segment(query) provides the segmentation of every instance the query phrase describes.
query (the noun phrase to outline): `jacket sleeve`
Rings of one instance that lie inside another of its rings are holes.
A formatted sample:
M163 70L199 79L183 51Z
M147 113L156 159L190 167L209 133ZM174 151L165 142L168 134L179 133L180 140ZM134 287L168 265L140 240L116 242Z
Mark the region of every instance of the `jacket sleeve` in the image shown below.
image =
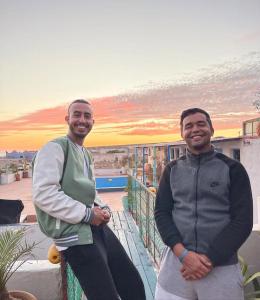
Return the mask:
M253 224L253 203L250 182L246 171L240 163L234 162L230 165L230 215L231 219L229 223L217 236L213 241L209 248L207 255L213 263L216 266L226 261L235 254L240 247L245 241L251 232Z
M155 204L155 219L158 230L164 243L171 248L176 244L182 242L181 236L173 220L172 213L174 208L173 204L174 202L172 196L171 188L170 183L171 163L165 167L162 175L156 197Z
M38 152L35 161L33 173L33 183L32 187L33 201L35 205L48 214L56 218L72 224L80 223L86 216L86 206L82 203L66 195L61 189L60 182L62 174L64 159L64 153L60 145L53 142L49 142Z

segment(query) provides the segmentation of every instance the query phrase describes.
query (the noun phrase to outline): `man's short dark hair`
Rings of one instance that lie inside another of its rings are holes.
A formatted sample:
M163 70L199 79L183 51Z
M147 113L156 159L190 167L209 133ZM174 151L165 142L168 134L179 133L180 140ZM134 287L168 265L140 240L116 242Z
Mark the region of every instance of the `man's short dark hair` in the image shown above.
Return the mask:
M181 115L180 121L181 129L183 125L183 122L184 118L185 118L190 115L197 113L201 113L205 115L206 117L206 119L210 126L213 131L213 127L212 122L210 116L205 110L198 108L189 108L191 109L184 110Z
M69 115L69 111L72 104L77 103L82 103L86 104L91 105L90 102L86 101L88 100L81 99L77 99L73 101L69 104L68 109L68 113Z

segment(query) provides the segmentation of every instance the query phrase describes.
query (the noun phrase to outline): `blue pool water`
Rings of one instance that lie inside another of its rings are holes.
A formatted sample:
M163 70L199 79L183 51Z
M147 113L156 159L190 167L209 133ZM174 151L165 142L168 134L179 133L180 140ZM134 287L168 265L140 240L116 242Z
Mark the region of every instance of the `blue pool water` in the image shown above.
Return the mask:
M97 190L106 189L124 189L127 185L128 181L128 177L126 176L120 176L116 177L112 176L113 177L97 177L96 180L96 188Z

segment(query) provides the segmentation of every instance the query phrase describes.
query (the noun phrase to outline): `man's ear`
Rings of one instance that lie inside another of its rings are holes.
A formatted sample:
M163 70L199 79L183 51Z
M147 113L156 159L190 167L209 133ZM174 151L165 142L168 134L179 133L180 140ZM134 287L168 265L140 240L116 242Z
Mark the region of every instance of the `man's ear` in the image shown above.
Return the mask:
M65 117L65 120L68 124L69 120L69 116L67 114Z

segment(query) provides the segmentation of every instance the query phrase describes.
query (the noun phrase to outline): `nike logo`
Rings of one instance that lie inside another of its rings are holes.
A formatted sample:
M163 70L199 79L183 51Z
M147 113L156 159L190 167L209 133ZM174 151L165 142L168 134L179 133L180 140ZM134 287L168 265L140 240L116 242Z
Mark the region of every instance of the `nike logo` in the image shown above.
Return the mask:
M214 182L211 182L210 187L213 187L211 188L216 187L220 185L220 183L216 181L212 181Z

